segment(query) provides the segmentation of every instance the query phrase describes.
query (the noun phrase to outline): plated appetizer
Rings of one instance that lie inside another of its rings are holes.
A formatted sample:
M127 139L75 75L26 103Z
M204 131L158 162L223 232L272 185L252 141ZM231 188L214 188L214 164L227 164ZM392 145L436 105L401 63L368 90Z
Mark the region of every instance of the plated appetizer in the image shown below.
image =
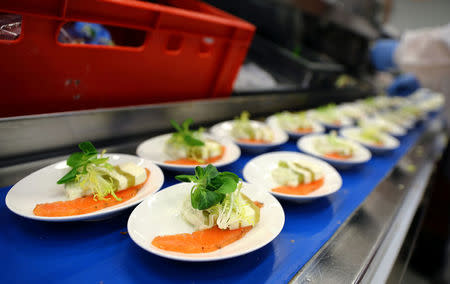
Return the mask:
M401 137L405 136L407 132L406 129L394 123L379 116L374 116L376 117L362 119L358 121L359 126L363 128L376 128L380 130L381 131L386 132L396 137Z
M291 112L285 111L271 116L267 120L268 124L272 126L280 128L288 133L290 137L294 138L298 138L304 135L312 133L324 133L324 127L307 116L306 112Z
M194 131L189 129L192 119L188 119L180 125L172 120L170 121L176 132L172 134L165 144L164 151L171 159L164 162L170 164L194 165L207 164L215 162L221 159L225 152L226 148L218 142L210 138L203 135L204 129L201 128Z
M142 159L132 156L120 154L105 155L105 151L99 154L91 142L84 142L79 144L80 152L73 153L67 160L51 165L32 174L17 183L9 192L5 202L13 212L28 218L51 221L66 221L92 219L108 216L115 212L129 207L141 201L144 197L160 188L164 180L161 170L155 165Z
M397 139L383 132L376 128L365 128L354 127L350 128L341 129L340 133L342 136L356 141L362 144L369 149L372 153L377 154L381 154L389 152L399 147L400 143Z
M333 130L330 134L316 135L309 135L302 138L298 141L297 145L300 150L326 160L336 167L343 169L363 164L370 160L371 156L370 152L363 146L347 138L342 137L338 137Z
M311 200L331 194L335 192L341 187L342 183L340 176L334 168L327 163L318 159L303 154L292 152L273 152L258 156L247 163L243 170L244 178L248 181L259 185L267 190L278 198L301 202Z
M247 111L243 111L239 117L235 119L230 132L234 139L242 143L259 144L267 144L271 143L274 139L274 133L272 129L268 126L264 124L256 123L256 124L249 120L250 115Z
M288 135L278 127L272 127L264 123L258 121L250 120L248 112L244 111L241 116L235 119L236 120L222 122L215 125L211 128L211 132L216 136L230 138L238 144L243 149L248 151L259 152L284 144L288 139Z
M365 117L367 115L366 114L358 104L354 103L344 103L346 104L339 105L338 108L338 112L343 114L343 115L352 119L357 120Z
M309 113L310 117L318 121L328 128L331 129L340 129L338 128L352 125L352 120L348 117L339 112L335 104L328 104L328 105L317 108Z
M193 172L196 165L203 165L212 164L218 167L232 163L240 157L240 150L233 142L228 139L218 138L205 133L204 129L191 130L192 119L188 119L180 125L172 120L171 123L176 132L169 134L161 135L147 140L140 144L137 149L137 155L149 159L164 168L177 171L186 171Z
M230 172L218 172L214 166L209 165L205 168L196 167L194 176L180 175L175 177L183 183L171 187L155 195L141 206L137 207L130 217L128 226L131 237L142 247L152 252L166 257L193 261L197 261L226 258L245 253L242 249L242 244L247 244L254 242L246 251L251 251L265 244L274 238L281 230L284 220L284 214L279 203L265 195L264 192L240 181L237 175ZM144 212L151 213L141 219ZM274 224L272 228L265 227L269 224Z

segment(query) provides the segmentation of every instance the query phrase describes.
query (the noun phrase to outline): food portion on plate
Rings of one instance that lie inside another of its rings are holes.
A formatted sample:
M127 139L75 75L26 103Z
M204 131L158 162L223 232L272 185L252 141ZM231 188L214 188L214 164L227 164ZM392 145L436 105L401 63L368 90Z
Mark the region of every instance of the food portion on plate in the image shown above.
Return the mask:
M57 182L55 179L55 184L64 184L64 188L66 199L54 202L37 204L32 212L37 216L48 217L59 217L85 214L97 211L126 201L134 197L137 193L145 184L151 175L150 170L142 167L134 163L130 162L114 166L109 163L109 157L104 157L105 151L99 154L91 142L83 142L78 145L81 151L74 153L67 159L66 163L71 169L61 178Z
M230 139L240 146L240 148L246 151L255 153L262 152L281 145L285 143L289 138L285 131L283 131L280 127L254 120L250 120L249 113L245 111L239 117L233 120L226 121L215 124L210 130L214 136L223 138Z
M366 116L367 116L366 112L356 103L345 103L338 106L338 112L343 114L343 115L352 119L357 120L365 117Z
M324 106L319 107L309 112L310 117L318 121L327 127L334 129L346 126L352 125L352 120L348 117L339 112L335 104L329 104Z
M351 159L353 156L355 151L353 145L347 140L337 136L336 132L332 131L331 133L317 138L314 143L314 147L316 151L320 153L324 157L333 159L344 160Z
M287 131L289 135L295 138L298 138L304 135L312 133L320 133L324 132L323 126L312 119L313 118L308 117L306 111L296 112L292 112L284 111L271 116L267 120L268 124L278 127L285 131Z
M205 253L215 251L240 239L248 232L259 223L260 215L260 207L264 206L257 201L253 201L243 193L241 192L242 184L238 176L230 172L218 172L214 166L208 165L206 168L196 167L195 171L195 175L182 175L176 176L176 179L183 182L189 182L193 183L190 193L185 198L180 209L180 218L182 218L195 229L193 233L186 233L170 235L163 235L155 237L152 241L152 245L162 250L173 251L183 253Z
M374 116L376 117L366 118L362 119L358 121L359 126L363 128L376 128L380 130L381 131L386 132L394 136L399 137L405 136L407 132L406 129L394 123L379 116Z
M298 141L297 146L301 151L318 157L322 159L326 160L334 166L343 169L361 165L369 161L371 157L370 151L360 144L348 138L337 136L336 132L334 130L329 134L314 135L314 134L305 136Z
M204 129L192 130L189 129L193 119L187 119L180 125L176 122L172 120L170 122L177 132L173 133L164 145L164 151L171 159L164 162L168 164L189 165L197 165L213 163L221 159L224 155L226 150L225 146L214 140L205 136L204 133Z
M267 144L271 143L274 139L274 133L272 129L268 126L264 124L256 124L251 122L249 112L245 111L241 113L240 117L235 118L230 134L234 137L233 138L242 143L261 144Z
M281 151L262 154L250 160L245 166L243 170L243 175L246 181L257 185L278 198L296 202L301 202L310 201L332 194L338 190L342 184L342 180L339 174L331 165L326 162L311 156L296 152Z
M384 153L394 149L398 148L400 144L398 140L384 132L381 131L377 128L368 128L353 127L349 128L345 128L340 131L340 134L344 137L346 137L362 144L368 148L374 153Z
M272 189L272 191L280 193L298 195L306 195L320 188L324 183L324 176L319 165L305 161L292 161L280 160L278 163L278 167L271 171L272 177L278 186Z

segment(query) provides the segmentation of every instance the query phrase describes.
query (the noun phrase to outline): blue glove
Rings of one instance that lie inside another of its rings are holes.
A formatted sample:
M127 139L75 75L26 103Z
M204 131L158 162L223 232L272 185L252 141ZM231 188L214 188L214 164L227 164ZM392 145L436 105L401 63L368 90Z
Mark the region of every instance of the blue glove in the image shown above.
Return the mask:
M79 22L75 22L69 32L73 37L78 38L83 38L87 44L109 45L113 44L109 31L99 24L91 23Z
M389 39L382 39L376 41L372 48L370 52L371 60L376 69L381 71L385 71L396 67L394 60L394 55L395 51L398 46L399 42L397 40Z
M416 77L414 75L410 74L405 74L398 76L393 82L387 89L387 93L391 96L406 96L412 93L418 89L420 88L420 84Z

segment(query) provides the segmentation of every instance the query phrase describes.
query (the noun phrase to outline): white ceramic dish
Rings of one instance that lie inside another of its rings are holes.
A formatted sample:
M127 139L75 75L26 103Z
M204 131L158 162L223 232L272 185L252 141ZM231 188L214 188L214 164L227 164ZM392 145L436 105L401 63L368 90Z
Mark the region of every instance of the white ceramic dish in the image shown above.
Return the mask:
M180 172L193 173L196 165L184 165L168 164L164 162L171 159L163 150L166 142L172 134L170 133L154 137L143 142L138 146L136 151L138 156L142 157L151 161L158 165L162 168L174 171ZM217 137L212 136L207 134L204 134L206 138L209 138L214 140L225 146L225 153L223 157L219 160L211 164L217 167L221 167L232 163L236 161L240 156L241 152L238 146L234 143L228 139ZM201 165L200 166L205 167L208 165Z
M275 127L271 127L274 134L274 140L270 143L261 144L245 143L239 141L232 136L231 131L234 123L233 119L229 121L222 122L213 126L210 130L213 135L217 137L222 137L226 138L231 139L245 151L257 153L262 152L281 145L287 142L288 136L284 131L279 128ZM250 120L251 124L257 126L261 126L266 124L258 121Z
M37 204L54 202L67 200L64 191L64 185L58 185L56 182L70 170L65 161L61 161L41 169L27 176L14 185L8 193L5 200L8 208L13 212L26 218L43 221L61 222L87 220L96 220L105 219L119 213L120 211L140 203L144 198L160 189L164 181L164 177L161 169L150 161L132 155L120 154L106 154L105 156L110 157L109 163L115 165L128 162L133 162L150 170L150 176L146 184L138 192L136 196L123 203L113 206L91 213L73 216L59 217L43 217L34 215L33 210Z
M298 149L305 153L315 156L321 159L326 161L335 167L339 169L346 169L355 167L360 166L366 163L371 159L371 155L370 151L360 144L351 140L347 138L341 138L347 140L348 144L352 146L354 150L353 156L351 158L344 160L325 157L319 152L316 150L315 143L318 139L326 139L327 134L312 134L303 137L297 141L297 145Z
M305 135L311 134L314 133L322 133L326 130L325 129L321 124L314 121L311 122L312 127L312 131L310 132L299 132L287 130L283 130L289 135L289 137L293 139L297 139ZM272 127L276 127L281 128L277 120L277 119L276 115L272 115L267 118L267 124L271 126Z
M385 154L389 153L398 148L400 144L399 140L388 134L384 133L380 133L380 137L381 136L384 143L381 147L374 144L369 143L358 137L362 129L358 127L351 127L349 128L345 128L340 130L340 135L355 141L361 144L370 150L374 154Z
M243 175L246 181L253 183L266 190L278 198L296 202L305 202L310 201L333 194L341 188L342 184L342 179L338 172L330 165L328 163L313 157L304 154L293 152L281 151L279 152L272 152L255 157L246 164L243 170ZM306 195L295 195L273 192L272 189L280 186L273 180L271 172L278 167L278 162L282 160L284 161L301 162L303 161L313 163L319 166L324 176L324 184L318 189Z
M138 205L131 214L128 221L128 232L133 241L142 248L147 251L162 257L183 261L196 262L221 260L247 254L264 246L273 240L281 231L284 225L285 218L283 209L278 201L274 197L264 190L259 188L255 185L244 183L241 191L254 201L258 201L265 204L261 209L260 222L246 234L243 238L220 249L209 253L202 253L190 254L168 251L157 248L151 244L152 240L157 236L184 233L191 233L195 230L181 217L180 209L185 198L190 192L192 185L191 183L180 183L165 189L151 196Z

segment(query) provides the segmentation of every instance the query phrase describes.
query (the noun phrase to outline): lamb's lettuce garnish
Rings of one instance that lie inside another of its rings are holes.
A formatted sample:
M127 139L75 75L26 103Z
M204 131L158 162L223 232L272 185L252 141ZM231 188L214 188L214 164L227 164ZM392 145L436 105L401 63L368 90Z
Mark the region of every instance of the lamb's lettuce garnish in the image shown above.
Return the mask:
M77 152L70 155L66 162L72 169L67 174L57 181L57 184L67 184L65 185L76 183L81 187L91 190L95 198L101 199L110 194L116 199L121 200L115 195L114 191L117 190L117 186L112 178L108 176L107 172L114 169L112 165L107 162L109 158L104 156L105 151L104 149L98 158L98 152L91 142L87 141L79 144L78 146L82 152Z
M198 166L195 169L195 175L177 175L175 178L180 181L185 182L195 182L191 190L191 203L193 208L201 210L207 209L221 202L225 199L227 193L231 193L235 191L239 182L239 178L236 174L229 172L223 172L219 173L215 167L210 164L205 168Z
M209 165L204 169L200 167L196 167L195 172L195 176L185 175L176 176L176 179L185 182L194 182L191 193L183 204L182 215L186 221L193 225L197 229L202 229L209 228L216 225L221 229L236 229L242 226L247 226L254 225L259 221L260 209L247 197L241 193L242 183L239 182L238 176L230 172L221 172L220 174L214 166Z
M172 134L171 138L169 139L169 143L180 144L184 144L188 146L203 146L206 144L201 140L199 138L200 134L203 132L203 128L196 131L190 130L189 128L193 121L190 117L182 123L181 126L175 121L174 120L170 120L171 125L177 130L177 132Z

